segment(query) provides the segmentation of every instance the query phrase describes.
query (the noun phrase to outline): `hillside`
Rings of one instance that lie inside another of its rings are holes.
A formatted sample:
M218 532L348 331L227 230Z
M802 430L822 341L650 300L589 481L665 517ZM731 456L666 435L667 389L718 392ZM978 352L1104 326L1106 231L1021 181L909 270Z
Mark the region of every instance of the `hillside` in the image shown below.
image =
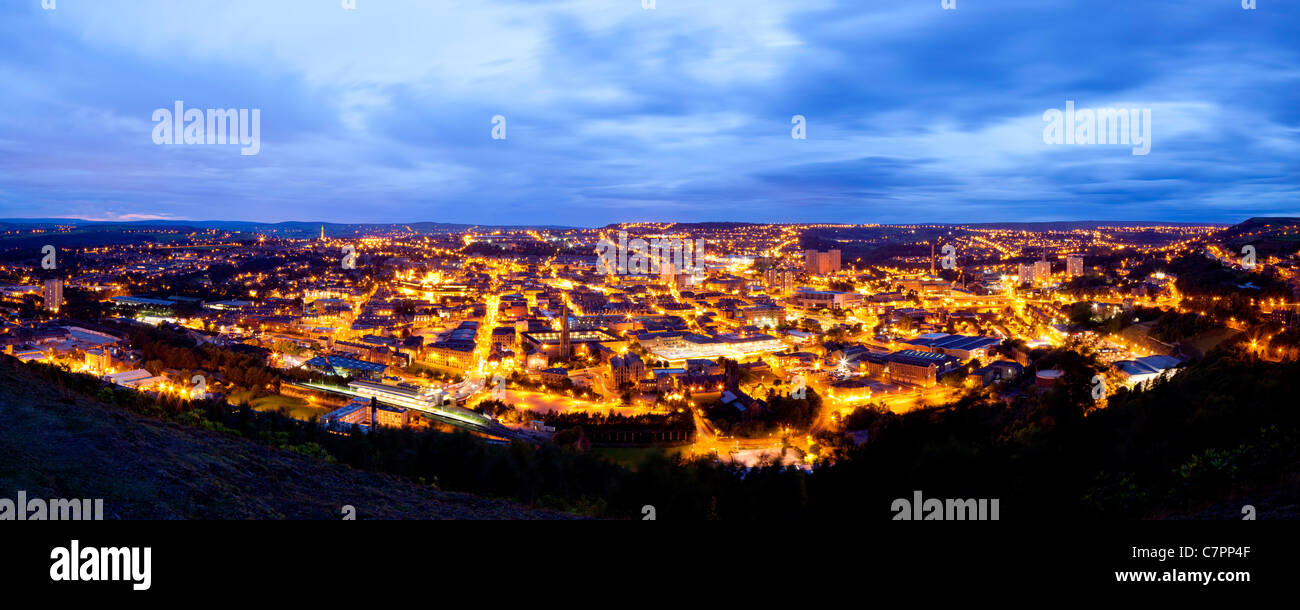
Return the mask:
M1284 255L1293 253L1300 249L1300 218L1286 217L1255 217L1216 233L1213 237L1214 241L1235 252L1240 251L1241 246L1248 244L1255 246L1260 255Z
M533 519L566 518L565 514L529 509L516 504L423 487L392 476L367 473L222 434L138 416L41 383L13 358L0 357L0 492L0 497L14 498L18 489L26 491L28 497L57 498L103 498L106 519L339 519L342 505L354 505L359 519Z

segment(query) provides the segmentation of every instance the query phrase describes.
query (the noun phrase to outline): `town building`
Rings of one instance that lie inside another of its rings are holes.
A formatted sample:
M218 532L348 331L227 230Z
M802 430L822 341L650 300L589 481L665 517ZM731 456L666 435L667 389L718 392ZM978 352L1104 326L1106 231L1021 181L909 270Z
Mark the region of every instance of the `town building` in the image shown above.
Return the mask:
M845 309L860 306L864 300L864 295L854 292L850 292L810 289L812 288L801 287L792 295L791 300L795 306L803 308L815 308L822 307L830 309Z
M808 275L826 275L841 270L841 250L835 249L827 251L819 251L814 249L804 250L805 260L805 270Z
M64 281L60 278L51 278L44 281L44 305L45 309L51 312L58 312L62 306L64 301L63 296Z
M1066 261L1066 267L1067 275L1071 277L1076 277L1084 275L1084 260L1082 256L1067 256Z

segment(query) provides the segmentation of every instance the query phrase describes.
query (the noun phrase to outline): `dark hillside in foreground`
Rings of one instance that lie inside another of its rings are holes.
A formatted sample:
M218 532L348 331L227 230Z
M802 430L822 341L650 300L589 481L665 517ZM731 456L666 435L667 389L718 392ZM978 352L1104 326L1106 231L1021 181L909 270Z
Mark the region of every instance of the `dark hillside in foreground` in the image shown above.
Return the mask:
M359 519L525 519L566 518L563 514L529 509L516 504L423 487L392 476L368 473L221 434L145 418L45 384L11 358L0 357L0 456L0 497L15 499L18 490L25 490L28 498L103 498L105 519L340 519L342 505L354 505Z

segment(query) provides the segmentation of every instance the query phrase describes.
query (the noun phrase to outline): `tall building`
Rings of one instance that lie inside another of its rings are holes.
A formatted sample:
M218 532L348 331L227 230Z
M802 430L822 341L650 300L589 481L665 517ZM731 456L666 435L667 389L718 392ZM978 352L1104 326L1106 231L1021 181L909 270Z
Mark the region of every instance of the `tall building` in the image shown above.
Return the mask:
M805 264L806 272L810 275L824 275L841 270L841 251L836 249L823 252L813 249L805 250Z
M1036 282L1041 283L1047 281L1052 274L1051 264L1050 261L1042 260L1034 262L1034 278Z
M1083 256L1067 256L1066 263L1067 275L1071 277L1080 276L1084 274L1083 265Z
M665 257L659 264L659 268L660 272L659 276L661 281L665 284L670 285L675 285L677 275L679 275L679 270L674 261Z
M1050 261L1035 261L1031 264L1019 264L1019 275L1021 283L1028 283L1032 285L1040 284L1048 280L1052 274Z
M561 312L560 357L567 360L571 355L569 311L567 301L561 296Z
M63 302L63 280L60 278L53 278L45 280L44 293L44 299L45 307L48 311L55 312L59 311Z
M797 268L793 267L787 268L784 267L780 268L773 268L764 270L763 274L765 283L770 291L783 295L787 295L792 292L796 284L798 272Z
M1025 283L1034 284L1034 265L1030 264L1018 264L1018 275L1021 283Z

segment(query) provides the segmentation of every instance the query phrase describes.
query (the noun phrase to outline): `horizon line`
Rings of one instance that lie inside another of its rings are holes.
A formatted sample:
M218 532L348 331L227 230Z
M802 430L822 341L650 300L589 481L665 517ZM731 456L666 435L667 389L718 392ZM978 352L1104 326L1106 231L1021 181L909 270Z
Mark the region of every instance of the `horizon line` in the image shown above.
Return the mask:
M1208 221L1085 219L1014 221L927 221L907 222L793 221L771 222L739 220L695 220L687 221L625 220L596 225L572 225L545 223L519 224L500 224L455 222L424 220L376 222L367 221L282 220L278 221L162 218L148 219L96 219L77 217L42 216L38 217L12 217L0 218L0 223L6 222L38 224L45 223L74 222L91 224L230 224L274 225L293 224L348 226L366 225L375 226L398 226L416 224L429 224L462 227L508 228L515 227L539 227L563 229L598 229L616 225L635 224L691 225L724 224L770 226L805 226L812 225L880 227L921 226L1020 225L1037 225L1071 223L1102 223L1135 225L1148 224L1195 226L1231 226L1254 219L1300 219L1294 216L1247 216L1236 222Z

